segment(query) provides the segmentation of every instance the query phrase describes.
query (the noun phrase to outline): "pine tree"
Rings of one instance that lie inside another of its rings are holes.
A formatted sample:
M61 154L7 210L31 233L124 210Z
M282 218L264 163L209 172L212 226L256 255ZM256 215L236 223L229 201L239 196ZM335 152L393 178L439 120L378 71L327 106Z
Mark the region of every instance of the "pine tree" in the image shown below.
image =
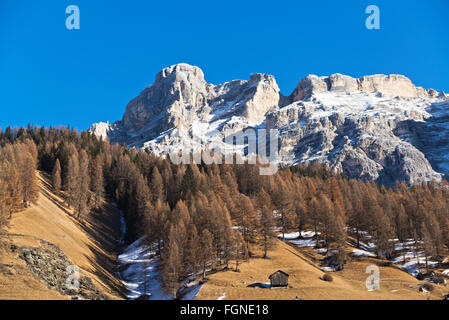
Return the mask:
M22 158L20 162L21 179L22 191L23 203L25 208L28 207L29 203L37 201L39 192L36 175L36 163L31 153L26 150L26 148L19 148L21 154L18 156Z
M72 206L78 206L77 199L79 198L80 188L80 172L78 156L78 152L76 151L72 153L68 162L67 179L67 198L69 207Z
M194 165L187 165L185 173L183 177L182 183L181 186L181 196L183 200L187 199L189 194L191 194L195 192L197 187L192 166L196 166Z
M429 271L429 257L436 255L436 251L434 246L433 243L432 235L431 235L429 230L423 222L422 229L423 251L424 251L426 266L427 274Z
M78 214L78 220L82 220L85 216L89 210L89 186L90 182L89 169L89 159L87 153L82 149L79 155L79 181L77 193L77 199L76 203L77 205L76 210Z
M8 212L9 214L8 201L7 184L2 175L2 173L6 170L5 166L0 163L0 230L7 222Z
M330 242L331 224L331 220L334 220L336 215L332 201L328 198L326 194L323 193L318 196L317 202L318 200L318 205L317 209L316 214L318 220L318 224L324 236L324 242L328 247Z
M294 194L292 188L285 183L281 180L278 180L278 186L277 191L274 197L275 201L275 205L277 208L277 213L278 217L277 221L277 225L282 232L283 239L285 239L285 235L294 224L295 216L295 207L294 209L295 201Z
M158 199L150 216L150 234L152 238L148 239L157 243L157 254L160 255L162 250L162 244L165 237L166 239L166 233L165 229L169 214L169 209L167 204L163 203Z
M152 195L153 202L156 202L157 200L164 201L164 196L165 192L164 191L164 187L162 177L157 167L154 167L150 182L150 188Z
M247 250L249 253L249 243L256 243L256 237L257 233L255 232L259 229L258 222L258 218L254 207L251 199L245 195L241 195L240 200L240 210L237 219L238 224L242 231L242 235L245 240Z
M224 203L219 199L217 208L219 208L216 213L217 220L218 224L217 229L217 255L221 258L223 258L227 269L232 255L232 234L233 232L231 218L229 212L226 207Z
M197 230L193 223L188 227L187 236L187 242L184 253L185 263L188 267L187 268L187 272L196 276L198 263L201 251L200 246L200 239L198 235Z
M248 258L248 253L245 241L242 235L238 230L234 230L233 233L233 247L232 253L233 251L233 257L235 261L235 271L238 272L240 271L239 268L240 261L245 260Z
M357 247L360 248L360 243L362 239L361 232L365 226L363 222L364 220L364 216L366 212L363 205L363 200L362 198L363 192L355 182L356 181L352 181L352 191L353 195L352 200L352 206L351 204L352 211L348 215L348 222L349 226L353 228L356 236L357 243Z
M9 219L12 219L12 213L19 211L23 208L22 187L21 183L20 176L16 168L10 165L6 174L6 179L8 187L7 188L7 203L6 207L9 209Z
M59 159L56 159L54 167L52 173L52 182L53 188L56 194L57 194L60 192L61 188L61 168L60 164Z
M261 245L264 251L264 258L268 258L268 250L273 248L275 243L274 239L276 235L274 231L275 221L273 213L273 209L270 198L266 191L262 188L258 196L258 207L260 211L260 221L259 223L260 227Z
M393 231L389 220L384 214L381 208L377 205L372 208L372 212L373 218L375 222L372 227L374 236L377 246L377 253L380 257L384 255L388 260L390 258L393 250L394 249L391 241L390 240L393 236Z
M181 271L182 263L182 257L179 245L177 241L176 228L172 225L169 232L168 242L164 250L164 263L163 265L164 269L163 271L165 276L166 284L171 294L175 297L179 284L180 277L182 270Z
M200 237L200 244L201 252L200 250L199 260L202 267L202 271L203 279L204 281L206 278L206 271L208 266L213 267L214 254L213 247L213 237L211 233L206 229L205 229L201 232Z
M95 209L99 209L101 207L101 203L103 199L105 190L104 191L104 186L103 167L101 159L96 159L96 160L93 164L93 171L91 185L92 183L92 190L94 199L93 204L93 205Z

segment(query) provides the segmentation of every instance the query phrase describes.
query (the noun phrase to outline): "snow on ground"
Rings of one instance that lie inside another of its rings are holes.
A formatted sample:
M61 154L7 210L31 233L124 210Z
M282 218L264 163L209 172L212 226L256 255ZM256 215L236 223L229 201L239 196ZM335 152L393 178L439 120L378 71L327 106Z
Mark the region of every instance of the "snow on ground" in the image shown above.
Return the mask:
M162 287L162 283L160 275L158 271L159 262L159 258L155 258L153 253L150 248L145 242L145 237L141 237L126 248L122 254L118 256L120 263L120 279L129 291L128 296L129 299L136 299L145 294L149 296L149 299L160 300L166 300L173 299L173 296L165 293Z
M400 242L399 239L389 239L393 244L394 249L392 263L396 265L402 269L415 277L421 272L424 272L426 267L426 258L423 251L416 251L415 246L415 241L412 239L408 239L404 242ZM353 255L358 255L360 250L360 254L373 254L364 256L375 257L374 253L376 250L376 246L371 235L365 231L358 231L361 237L360 248L364 250L353 249ZM437 262L429 259L428 263L430 267L436 266ZM355 235L356 231L355 229L348 228L347 231ZM418 246L422 245L422 241L418 241Z
M226 294L227 293L223 292L222 296L218 297L217 300L224 300L226 298Z
M424 272L426 267L426 258L424 252L415 250L415 243L413 239L409 239L404 242L400 242L397 238L389 240L394 243L394 257L391 262L415 277L417 277L420 272ZM359 233L362 238L360 244L360 248L352 248L352 256L363 257L376 257L376 244L372 241L372 237L365 231L360 231ZM303 231L299 239L299 232L285 233L285 240L299 247L316 247L316 239L313 238L315 234L313 231ZM329 254L327 248L316 248L315 253L324 255ZM325 266L321 268L324 271L335 271L334 266ZM429 258L428 263L429 267L435 267L438 263ZM449 269L443 272L444 274L449 276ZM278 238L283 240L283 235L279 233ZM348 228L348 231L355 231ZM354 244L347 243L353 246ZM418 243L420 246L422 243Z
M155 257L155 253L146 242L146 237L141 237L129 246L118 256L120 263L120 268L119 277L122 283L125 285L129 292L127 297L132 300L147 295L150 300L170 300L174 298L172 295L168 294L164 291L161 276L159 272L159 266L160 262L159 257ZM202 288L203 284L197 281L192 282L187 282L184 286L185 294L181 300L193 300Z
M193 300L197 295L199 293L203 286L203 284L198 281L193 281L195 282L191 282L185 285L188 288L181 300Z
M316 245L316 240L313 238L315 234L315 232L309 231L304 231L301 234L302 239L298 239L299 235L299 232L285 233L284 235L284 239L300 247L315 247ZM279 239L283 239L283 235L281 234L277 236Z
M401 242L397 239L392 239L395 243L394 245L396 258L393 259L392 262L415 277L426 268L426 259L425 255L423 251L416 251L415 246L415 240L409 239L405 242ZM435 267L438 263L429 259L428 263L430 267Z
M403 257L399 257L393 260L393 264L394 263L415 277L417 277L421 270L421 272L422 272L426 265L426 260L424 256L423 257L422 252L420 252L417 258L413 258L403 263ZM435 267L438 263L434 261L428 261L429 267ZM414 253L409 252L408 251L407 256L409 256ZM394 262L398 260L402 262ZM419 269L418 266L418 262L419 264Z
M362 257L376 257L376 255L371 252L363 250L357 249L352 249L352 254L353 256Z
M336 268L334 267L328 266L324 266L326 267L321 267L321 270L325 272L332 272L336 271Z
M118 276L121 282L125 285L128 290L127 298L133 300L145 295L151 300L169 300L175 298L164 291L161 276L158 271L160 262L159 257L156 257L154 252L151 247L147 244L145 235L125 248L122 253L118 257L120 263ZM186 293L182 300L193 300L202 288L202 284L198 281L185 284ZM127 229L124 213L120 210L121 233L119 243L123 245ZM114 202L113 206L118 206Z
M394 243L394 251L393 255L396 257L391 260L391 262L415 277L420 273L424 271L426 264L426 260L424 252L415 250L415 241L412 239L408 239L404 242L400 242L399 239L390 239L390 241ZM363 256L375 257L374 252L376 248L376 244L372 241L372 237L367 232L361 231L360 233L364 240L370 241L366 244L360 241L360 247L364 250L353 249L353 255L367 254ZM436 266L437 262L429 259L428 263L430 267ZM418 246L422 244L422 242L418 242Z
M361 242L359 243L359 247L366 251L370 252L374 252L376 247L376 245L372 242L366 244Z

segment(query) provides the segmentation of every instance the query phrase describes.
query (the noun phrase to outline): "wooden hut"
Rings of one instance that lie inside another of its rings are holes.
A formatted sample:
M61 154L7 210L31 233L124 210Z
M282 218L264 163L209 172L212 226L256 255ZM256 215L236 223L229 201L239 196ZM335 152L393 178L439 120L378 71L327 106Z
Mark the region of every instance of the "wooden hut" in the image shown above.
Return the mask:
M270 287L273 288L284 288L288 287L288 282L289 274L281 270L278 270L269 276L270 282Z

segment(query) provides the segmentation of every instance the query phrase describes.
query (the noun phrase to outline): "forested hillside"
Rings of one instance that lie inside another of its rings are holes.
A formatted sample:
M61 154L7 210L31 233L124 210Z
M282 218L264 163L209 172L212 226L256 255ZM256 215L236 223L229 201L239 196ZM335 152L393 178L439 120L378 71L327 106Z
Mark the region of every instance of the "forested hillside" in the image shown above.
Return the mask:
M105 196L116 203L124 211L128 228L127 240L131 241L145 235L160 257L163 277L168 291L175 292L183 280L190 275L201 275L218 266L228 266L231 260L237 269L239 263L254 256L251 249L258 245L268 257L278 234L296 231L313 230L318 241L332 253L332 264L344 269L348 236L361 242L368 233L376 245L377 254L388 259L393 251L391 239L413 239L417 250L424 251L426 256L440 261L449 244L449 191L446 184L426 184L410 187L402 183L392 187L381 186L369 181L350 179L332 174L323 166L315 163L283 168L274 176L260 176L257 165L173 165L168 159L103 141L88 133L64 128L40 128L30 126L26 129L10 130L0 133L0 224L6 224L11 215L35 201L37 195L34 171L37 168L52 175L53 187L76 212L76 216L81 222L91 212L100 208L99 204Z

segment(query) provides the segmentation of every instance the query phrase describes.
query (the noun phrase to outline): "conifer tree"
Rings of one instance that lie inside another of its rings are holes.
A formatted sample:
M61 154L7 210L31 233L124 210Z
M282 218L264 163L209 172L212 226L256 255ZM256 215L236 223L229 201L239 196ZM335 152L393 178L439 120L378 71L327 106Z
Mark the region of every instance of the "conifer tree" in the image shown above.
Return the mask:
M187 236L187 243L185 247L184 255L185 259L185 263L187 266L187 272L196 275L197 271L197 268L200 256L201 251L200 244L200 239L198 235L197 230L193 223L188 227Z
M6 170L5 165L0 163L0 230L7 222L7 218L9 213L8 202L7 184L2 175L5 171L3 170Z
M30 152L29 153L24 145L23 147L19 149L20 155L17 156L23 159L20 162L20 171L22 190L23 203L25 208L28 207L29 203L37 201L39 192L36 175L36 164L35 160Z
M69 207L78 205L77 200L79 196L80 190L80 172L78 156L78 152L74 148L68 162L67 179L67 198Z
M13 219L12 218L13 211L14 212L20 211L23 207L22 194L22 187L19 173L14 166L10 165L8 171L6 172L7 190L7 208L9 208L9 219Z
M177 241L176 228L172 225L169 232L168 242L164 250L164 263L163 265L164 269L163 271L165 276L166 284L170 292L174 296L176 296L177 289L179 285L180 276L182 273L182 258L181 251L179 245Z
M78 220L84 219L85 216L89 210L89 186L90 182L89 169L89 159L87 153L82 149L79 155L79 181L77 193L77 201L76 199L77 206Z
M105 193L104 187L103 166L100 157L93 162L93 169L92 180L91 182L93 195L94 199L93 201L93 205L95 209L99 209L104 196L104 191Z
M213 235L206 229L205 229L201 232L200 237L200 246L201 252L200 250L199 258L200 264L202 268L202 275L204 281L206 278L206 271L208 266L213 267L214 254L213 247Z
M187 165L186 170L184 174L181 186L181 195L182 199L186 200L188 196L196 191L196 187L197 187L195 180L194 173L192 167L192 166L196 166L194 165Z
M237 230L233 230L233 247L232 253L233 251L233 257L235 261L235 271L239 273L239 265L242 260L246 260L248 258L248 254L247 247L245 243L245 241L241 233Z
M264 251L264 258L268 258L268 250L273 248L275 243L274 239L276 235L274 231L275 221L273 213L273 209L270 198L266 191L262 188L258 196L258 207L260 211L260 221L259 223L260 227L261 245Z
M61 189L61 168L59 160L60 159L56 159L54 167L52 173L52 182L53 188L56 194L60 194L59 193Z
M162 177L156 165L153 170L150 182L150 188L152 195L153 202L158 201L156 200L165 201L164 196L165 192L164 191L164 187Z
M245 195L241 195L240 200L240 208L239 213L237 218L239 227L241 228L242 235L245 241L247 250L249 252L249 243L252 242L252 243L256 242L256 237L257 233L255 232L259 229L258 222L258 218L254 207L251 199Z

